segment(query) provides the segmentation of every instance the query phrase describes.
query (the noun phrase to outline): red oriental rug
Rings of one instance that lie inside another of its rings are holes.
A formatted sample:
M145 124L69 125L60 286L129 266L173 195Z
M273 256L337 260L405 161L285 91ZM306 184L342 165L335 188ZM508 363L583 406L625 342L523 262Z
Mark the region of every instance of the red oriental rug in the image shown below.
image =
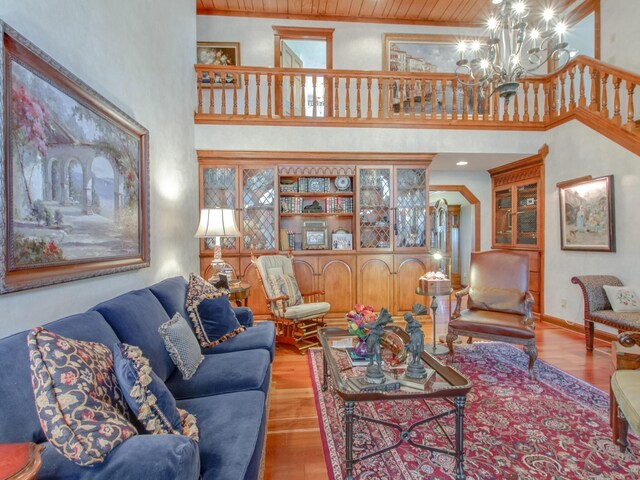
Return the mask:
M528 356L512 345L495 342L456 346L456 367L473 381L474 386L467 397L464 436L465 471L469 480L586 479L600 480L621 479L640 479L640 442L630 434L630 452L622 454L612 441L608 418L609 398L606 393L540 360L536 364L537 381L529 379L527 368ZM453 478L454 459L450 456L418 449L404 442L397 448L355 464L354 477L361 480L446 479ZM327 468L330 480L343 480L345 475L344 456L344 412L342 399L332 393L332 388L322 393L322 350L309 350L309 360ZM356 411L365 416L409 425L430 415L424 400L356 403ZM398 431L380 425L356 420L354 424L354 458L397 441ZM412 432L413 440L419 443L448 447L445 437L438 428L423 426ZM431 400L428 405L436 412L450 407L441 400ZM453 436L453 423L445 420L443 427Z

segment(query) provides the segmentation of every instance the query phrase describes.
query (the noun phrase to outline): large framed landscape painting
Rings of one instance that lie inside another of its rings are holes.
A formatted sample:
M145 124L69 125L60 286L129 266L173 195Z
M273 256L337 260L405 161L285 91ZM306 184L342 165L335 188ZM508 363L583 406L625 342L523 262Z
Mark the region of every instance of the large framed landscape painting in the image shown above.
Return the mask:
M406 34L384 33L383 38L383 70L394 72L407 72L433 74L450 74L434 84L429 83L423 87L417 82L413 89L414 97L413 107L418 115L423 110L430 115L434 104L437 115L447 114L451 115L454 98L451 82L456 68L456 63L460 56L457 50L458 38L452 35L412 34ZM400 103L404 102L403 108L405 113L409 113L411 92L409 84L404 84L404 92L400 92L399 81L393 82L391 95L394 111L398 112L401 108ZM457 84L455 99L457 113L462 112L466 93L466 103L467 111L471 112L473 108L473 89ZM483 113L483 98L479 92L477 102L478 113ZM486 44L487 39L483 37L477 39L482 45ZM442 81L447 81L448 88L443 88ZM420 105L424 97L425 105ZM435 101L431 100L435 95Z
M615 227L614 216L613 175L591 179L590 177L559 183L561 231L561 249L566 250L615 252Z
M148 131L4 23L0 23L2 38L2 61L3 143L0 181L2 190L1 255L2 265L0 293L15 291L149 266Z

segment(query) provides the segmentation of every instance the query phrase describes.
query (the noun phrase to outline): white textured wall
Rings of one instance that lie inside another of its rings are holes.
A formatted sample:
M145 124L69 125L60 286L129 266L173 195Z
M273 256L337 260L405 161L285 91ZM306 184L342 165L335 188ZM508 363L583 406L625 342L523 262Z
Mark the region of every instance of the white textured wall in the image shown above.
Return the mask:
M640 235L638 208L640 204L640 158L576 121L572 121L549 132L549 154L546 160L545 202L545 314L578 323L583 323L582 297L579 287L570 283L571 276L590 274L611 274L619 277L625 285L630 285L640 294L640 250L638 246ZM560 249L560 217L557 183L563 181L587 175L597 177L614 174L616 241L616 253L564 251ZM561 299L567 300L567 308L561 308Z
M640 23L640 2L636 0L601 0L601 59L605 62L630 71L636 74L640 74L640 55L637 47L638 27Z
M28 291L0 296L0 337L50 321L65 315L80 312L103 300L135 288L141 288L170 275L184 274L197 268L198 247L193 235L197 222L197 168L193 151L193 128L195 37L195 3L191 0L113 0L94 2L75 0L0 0L0 17L27 38L143 125L150 131L151 211L151 267L133 272L99 277Z

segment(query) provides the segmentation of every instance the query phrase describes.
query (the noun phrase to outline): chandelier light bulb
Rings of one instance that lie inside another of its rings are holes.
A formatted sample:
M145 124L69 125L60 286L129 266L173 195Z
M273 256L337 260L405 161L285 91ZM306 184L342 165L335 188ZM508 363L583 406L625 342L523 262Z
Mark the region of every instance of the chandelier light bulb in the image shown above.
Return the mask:
M546 8L543 13L543 19L548 22L553 19L554 15L554 13L553 9L549 8Z
M553 69L559 69L565 66L570 56L567 43L562 40L568 29L566 21L560 20L552 8L547 8L541 11L535 29L526 19L530 11L526 0L490 0L494 7L493 12L486 20L489 36L484 42L469 39L458 42L457 47L460 57L456 64L456 77L459 84L471 87L489 85L494 85L493 90L508 103L510 98L518 93L520 83L526 76L542 76L541 67L552 59L554 60Z
M520 1L518 2L516 2L513 6L513 10L519 15L525 12L526 6L524 2Z

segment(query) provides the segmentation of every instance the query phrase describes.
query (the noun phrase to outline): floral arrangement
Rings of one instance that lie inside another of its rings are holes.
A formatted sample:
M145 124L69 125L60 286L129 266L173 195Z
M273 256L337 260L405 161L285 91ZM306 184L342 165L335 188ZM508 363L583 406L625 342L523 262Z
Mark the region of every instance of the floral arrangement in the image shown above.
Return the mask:
M377 319L372 306L365 306L361 304L356 304L354 307L346 316L348 323L348 331L359 338L365 340L370 331L370 325Z
M425 278L429 281L447 280L447 276L442 272L439 271L435 272L428 272L422 276Z

